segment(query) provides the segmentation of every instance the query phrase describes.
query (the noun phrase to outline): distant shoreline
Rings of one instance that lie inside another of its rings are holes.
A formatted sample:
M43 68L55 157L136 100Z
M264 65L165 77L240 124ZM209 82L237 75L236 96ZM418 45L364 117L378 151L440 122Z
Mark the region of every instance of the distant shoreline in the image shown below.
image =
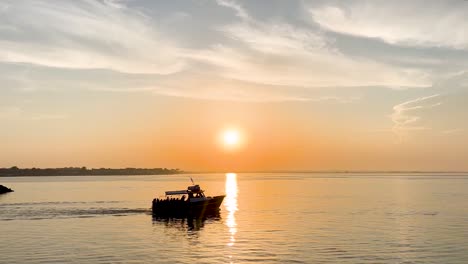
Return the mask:
M157 168L93 168L89 169L85 167L44 168L24 168L13 167L9 168L0 168L0 177L28 177L51 176L127 176L150 175L162 175L185 174L201 174L224 173L228 171L184 171L179 169ZM305 173L318 174L322 173L337 174L400 174L404 173L413 174L422 174L426 173L437 174L441 174L445 173L450 174L468 174L468 171L359 171L337 170L311 171L281 171L237 171L234 173L262 173L266 174L271 173L287 173L296 174Z
M412 173L416 174L421 173L464 173L468 174L468 171L434 171L412 170L406 170L408 171L402 170L401 171L395 170L387 170L389 171L381 170L383 171L375 170L376 171L370 170L354 170L356 171L350 170L273 170L269 171L265 170L266 171L184 171L183 173L197 174L208 173L226 173L230 172L237 173L292 173L296 174L303 173L310 173L314 174L325 173L335 173L350 174L361 173L365 174L380 173L396 174L401 173Z
M180 174L184 172L178 169L156 168L122 168L118 169L106 168L95 168L89 169L85 167L75 167L53 168L24 168L13 167L9 168L0 168L0 177L15 177L42 176L107 176L130 175L159 175Z

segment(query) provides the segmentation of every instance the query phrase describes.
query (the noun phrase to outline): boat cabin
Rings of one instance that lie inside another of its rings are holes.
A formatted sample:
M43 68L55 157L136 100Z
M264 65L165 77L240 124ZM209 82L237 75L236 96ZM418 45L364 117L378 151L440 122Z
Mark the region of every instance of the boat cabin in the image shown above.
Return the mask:
M192 200L194 198L206 198L204 194L204 193L203 189L202 191L199 185L191 185L193 186L188 186L187 190L167 191L165 193L166 196L179 195L186 195L188 196L188 200Z

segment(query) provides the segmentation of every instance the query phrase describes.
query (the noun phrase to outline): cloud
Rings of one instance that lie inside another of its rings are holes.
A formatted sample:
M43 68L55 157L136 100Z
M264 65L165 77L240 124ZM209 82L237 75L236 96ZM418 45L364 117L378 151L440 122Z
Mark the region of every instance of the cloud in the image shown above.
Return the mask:
M451 135L458 134L459 134L465 131L464 129L458 128L454 128L456 129L451 129L443 130L442 133L445 134Z
M186 64L178 54L178 50L173 43L159 33L148 17L127 7L121 1L28 1L16 0L5 2L6 8L0 8L0 61L9 62L22 62L52 67L86 69L103 68L129 73L150 73L167 74L182 70Z
M330 3L308 8L313 20L325 29L336 32L360 37L373 38L378 38L390 44L430 47L443 47L459 49L468 49L468 23L466 19L468 15L468 1L440 1L436 0L428 1L417 0L411 1L378 1L343 1L336 3Z
M343 86L343 87L360 86L411 87L427 87L432 83L426 72L413 68L406 68L389 65L361 57L351 57L342 53L321 33L311 28L302 28L280 21L272 21L264 22L256 20L247 15L242 15L240 22L219 27L219 31L232 41L228 44L222 43L188 54L189 58L215 66L221 76L232 79L236 79L249 82L274 85L297 86L315 88ZM230 7L237 13L247 13L241 6L232 4L226 5L223 0L221 5Z
M216 0L217 4L221 6L227 7L233 9L236 13L237 16L244 20L249 20L250 18L250 17L244 8L240 5L234 1L230 0Z
M390 117L394 124L392 131L398 136L399 140L403 139L408 135L408 131L421 130L428 130L431 128L419 125L413 125L417 122L422 118L414 112L418 111L431 108L439 106L443 103L439 102L433 102L434 99L439 97L439 94L435 94L429 96L421 97L398 104L393 107L393 112Z
M68 115L64 114L37 114L39 115L34 115L29 118L29 119L37 121L50 120L55 120L68 119L69 117Z
M177 76L166 76L159 78L157 82L148 81L146 84L142 83L139 89L150 91L155 94L160 95L194 98L198 99L219 100L254 102L279 102L286 101L348 103L353 103L361 99L360 97L351 95L337 93L328 90L318 91L301 87L262 84L210 75L204 72L185 72L183 73L178 73Z
M4 107L0 107L0 120L31 120L35 121L54 120L66 119L70 116L66 114L42 114L44 113L34 114L28 113L18 106L6 106Z
M130 6L131 2L113 0L99 1L10 1L4 2L0 10L0 70L10 69L11 74L0 76L2 83L28 90L76 88L114 92L143 92L166 95L220 100L273 101L288 100L351 103L356 96L327 92L337 87L343 88L373 86L397 88L405 87L427 87L433 85L428 71L417 68L392 65L363 56L351 56L341 51L332 39L315 27L294 25L282 19L263 21L253 16L240 4L231 0L216 0L217 8L229 8L236 15L235 22L218 21L215 25L204 20L207 37L202 44L178 43L177 28L169 28L172 24L159 23L168 17L159 18L144 12L148 9ZM185 14L191 9L180 11L175 9L173 14ZM198 19L196 12L189 14L190 19Z
M118 93L141 93L201 99L257 102L302 101L340 103L353 103L361 99L361 95L349 92L343 92L339 89L310 89L301 87L268 85L223 78L205 69L194 70L165 75L154 75L128 74L109 70L105 70L50 68L23 64L7 65L0 63L0 72L6 73L0 76L0 82L5 88L25 94L36 94L42 91L46 91L55 93L64 89L70 90L79 90Z

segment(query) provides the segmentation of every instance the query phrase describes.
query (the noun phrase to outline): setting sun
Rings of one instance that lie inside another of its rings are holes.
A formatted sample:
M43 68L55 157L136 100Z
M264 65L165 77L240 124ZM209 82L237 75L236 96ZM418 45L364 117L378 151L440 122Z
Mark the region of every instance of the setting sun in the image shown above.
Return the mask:
M221 144L225 149L232 150L240 148L243 144L245 140L242 134L239 130L235 129L228 129L221 132L220 137L220 142Z
M223 140L224 144L230 146L234 146L238 144L239 144L239 132L234 130L227 130L229 131L225 131L223 135Z

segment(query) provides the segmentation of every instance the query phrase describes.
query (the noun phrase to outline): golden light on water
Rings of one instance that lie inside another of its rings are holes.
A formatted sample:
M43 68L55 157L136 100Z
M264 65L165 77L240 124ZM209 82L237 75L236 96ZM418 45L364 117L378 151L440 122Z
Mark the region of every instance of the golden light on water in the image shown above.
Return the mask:
M230 240L227 246L233 246L235 242L235 235L237 231L237 226L235 217L235 213L238 209L237 200L238 191L237 182L237 175L234 173L227 173L226 176L225 191L226 195L224 205L228 214L226 224L228 226L230 234Z

